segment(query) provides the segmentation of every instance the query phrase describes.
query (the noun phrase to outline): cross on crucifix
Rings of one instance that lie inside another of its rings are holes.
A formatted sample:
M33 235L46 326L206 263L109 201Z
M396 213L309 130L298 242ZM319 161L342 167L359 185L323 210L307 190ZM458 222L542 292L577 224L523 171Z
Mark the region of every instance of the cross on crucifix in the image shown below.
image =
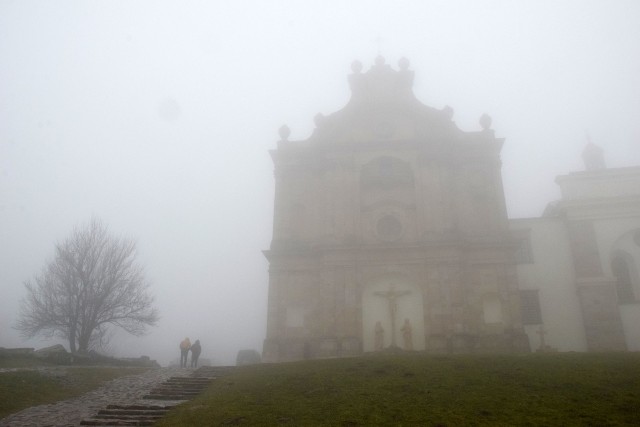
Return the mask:
M380 291L374 292L375 295L387 299L390 314L391 322L391 347L396 347L395 324L397 309L397 298L411 293L412 292L407 290L401 291L396 291L394 284L390 284L389 291Z
M536 333L540 335L540 347L539 351L543 352L546 349L545 336L547 333L542 324L540 324L540 328L539 329Z
M381 46L383 39L379 36L372 40L376 43L377 49L377 55L381 55Z

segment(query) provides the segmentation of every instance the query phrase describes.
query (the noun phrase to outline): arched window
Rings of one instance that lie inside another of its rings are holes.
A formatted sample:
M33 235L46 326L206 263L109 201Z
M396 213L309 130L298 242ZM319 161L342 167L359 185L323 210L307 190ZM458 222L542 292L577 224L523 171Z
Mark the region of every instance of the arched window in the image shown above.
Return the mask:
M628 231L620 236L614 243L611 248L611 273L616 281L616 287L619 304L640 304L640 270L640 229L636 228Z
M616 279L617 294L619 303L626 303L635 302L636 300L633 290L633 286L630 268L627 258L622 254L617 254L612 260L612 271Z

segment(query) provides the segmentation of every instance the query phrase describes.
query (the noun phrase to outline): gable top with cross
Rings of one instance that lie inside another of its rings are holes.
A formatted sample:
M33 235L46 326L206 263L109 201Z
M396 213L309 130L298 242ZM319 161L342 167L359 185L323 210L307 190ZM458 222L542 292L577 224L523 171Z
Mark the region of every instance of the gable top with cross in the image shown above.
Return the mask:
M400 58L396 70L379 54L368 71L363 71L363 64L359 61L353 61L348 79L351 95L350 100L342 109L329 115L319 113L313 118L316 126L312 135L305 142L313 144L346 144L376 141L405 141L440 142L444 141L475 142L479 140L496 144L496 151L500 150L503 139L496 139L491 128L491 118L485 114L480 118L480 131L464 132L458 128L453 120L453 109L448 106L438 109L423 104L413 93L414 71L410 70L409 59ZM288 128L281 129L281 145L288 146Z

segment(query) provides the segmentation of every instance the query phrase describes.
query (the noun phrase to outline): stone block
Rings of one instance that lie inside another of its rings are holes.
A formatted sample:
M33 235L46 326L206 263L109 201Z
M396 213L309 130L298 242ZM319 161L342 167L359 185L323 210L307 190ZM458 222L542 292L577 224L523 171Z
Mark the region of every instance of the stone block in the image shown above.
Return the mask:
M60 343L55 345L35 350L34 355L40 358L46 358L57 355L63 354L67 354L66 349Z
M254 364L258 364L261 363L261 357L259 353L255 350L251 349L245 349L239 351L236 358L236 365L239 366Z

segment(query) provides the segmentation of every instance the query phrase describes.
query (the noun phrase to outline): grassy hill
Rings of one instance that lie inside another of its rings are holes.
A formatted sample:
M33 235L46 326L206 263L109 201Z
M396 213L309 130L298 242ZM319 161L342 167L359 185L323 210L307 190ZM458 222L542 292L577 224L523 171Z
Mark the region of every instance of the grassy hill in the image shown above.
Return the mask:
M561 353L511 356L429 356L421 354L379 354L355 358L322 360L238 367L216 382L206 393L174 410L159 426L267 425L316 426L320 425L349 426L391 425L396 426L446 426L479 425L501 426L524 425L534 426L549 425L640 425L640 353L593 354Z

